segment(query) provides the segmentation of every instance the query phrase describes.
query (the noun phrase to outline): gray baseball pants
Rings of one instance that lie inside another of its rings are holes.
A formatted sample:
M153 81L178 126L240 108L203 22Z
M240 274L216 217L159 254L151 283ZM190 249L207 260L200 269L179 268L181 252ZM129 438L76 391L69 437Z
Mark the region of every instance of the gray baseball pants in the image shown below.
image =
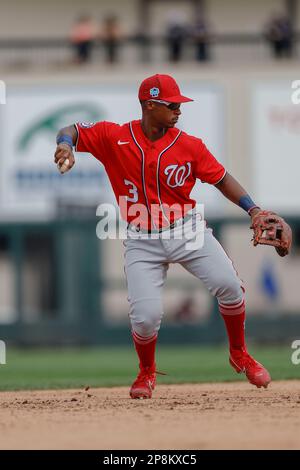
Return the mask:
M236 304L242 301L244 296L244 289L232 262L212 233L212 229L205 227L204 232L204 242L202 247L190 250L186 249L187 238L165 240L160 235L155 239L131 238L130 230L128 230L128 238L124 241L125 251L125 272L127 280L128 294L128 300L130 304L130 310L129 314L132 330L142 337L151 337L158 332L163 315L162 290L166 276L169 263L179 263L188 271L202 281L211 294L218 299L219 304L226 305Z

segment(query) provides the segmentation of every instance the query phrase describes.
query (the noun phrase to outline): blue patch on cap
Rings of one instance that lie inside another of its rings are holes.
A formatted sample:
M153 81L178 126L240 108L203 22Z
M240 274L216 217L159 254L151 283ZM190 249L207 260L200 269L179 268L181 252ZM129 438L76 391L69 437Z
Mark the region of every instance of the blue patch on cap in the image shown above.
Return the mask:
M155 98L159 96L160 90L158 88L154 87L150 89L150 94L152 98Z

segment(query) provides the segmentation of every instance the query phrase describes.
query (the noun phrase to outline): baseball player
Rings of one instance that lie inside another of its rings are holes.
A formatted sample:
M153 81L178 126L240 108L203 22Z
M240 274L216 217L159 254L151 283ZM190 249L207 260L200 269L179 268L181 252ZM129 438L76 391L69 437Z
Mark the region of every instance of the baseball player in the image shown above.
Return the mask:
M166 228L170 234L189 223L196 227L197 213L194 209L196 202L189 197L197 178L214 186L228 199L239 206L249 214L254 232L254 244L268 244L274 246L281 256L288 254L291 244L291 233L289 227L282 218L268 211L262 211L252 200L245 190L225 169L216 159L201 140L178 129L176 125L181 114L181 104L193 100L182 95L176 82L171 76L157 74L147 78L141 83L138 95L142 110L142 118L122 125L110 122L78 123L62 129L58 133L55 161L61 172L71 169L75 162L73 148L78 152L89 152L104 165L117 200L126 199L126 209L121 215L128 221L127 236L125 242L125 267L133 342L139 359L139 372L130 390L131 398L151 398L156 381L155 349L163 312L161 294L169 263L179 263L188 271L201 280L213 296L217 297L220 313L225 323L229 342L229 362L238 373L244 373L251 384L266 388L271 380L269 372L249 354L246 347L244 330L245 320L245 290L231 261L209 227L204 228L204 244L193 249L186 249L187 236L164 238ZM135 204L143 214L137 221Z

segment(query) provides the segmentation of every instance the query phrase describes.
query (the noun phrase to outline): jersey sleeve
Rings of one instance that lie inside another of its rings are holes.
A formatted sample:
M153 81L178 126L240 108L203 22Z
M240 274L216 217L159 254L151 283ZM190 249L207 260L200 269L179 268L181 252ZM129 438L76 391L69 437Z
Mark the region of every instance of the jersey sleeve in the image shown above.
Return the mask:
M196 160L196 166L195 177L200 179L203 182L208 183L214 185L221 181L226 174L226 170L223 165L219 162L207 148L204 143L200 139L200 147L197 151Z
M115 127L118 127L117 124L107 122L106 120L101 122L93 123L76 123L75 126L77 130L77 140L75 150L78 152L87 152L92 154L96 158L104 164L109 154L109 150L112 139L112 135Z

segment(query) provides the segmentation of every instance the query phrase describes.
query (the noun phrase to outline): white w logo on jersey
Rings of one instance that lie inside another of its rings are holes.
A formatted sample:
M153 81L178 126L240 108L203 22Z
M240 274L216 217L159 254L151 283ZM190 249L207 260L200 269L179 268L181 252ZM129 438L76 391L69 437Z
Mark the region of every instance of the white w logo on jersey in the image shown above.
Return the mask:
M164 173L168 176L167 181L168 186L169 186L173 188L181 186L183 186L186 180L189 176L191 172L191 163L187 161L186 165L183 165L179 166L178 164L170 165L165 168Z

